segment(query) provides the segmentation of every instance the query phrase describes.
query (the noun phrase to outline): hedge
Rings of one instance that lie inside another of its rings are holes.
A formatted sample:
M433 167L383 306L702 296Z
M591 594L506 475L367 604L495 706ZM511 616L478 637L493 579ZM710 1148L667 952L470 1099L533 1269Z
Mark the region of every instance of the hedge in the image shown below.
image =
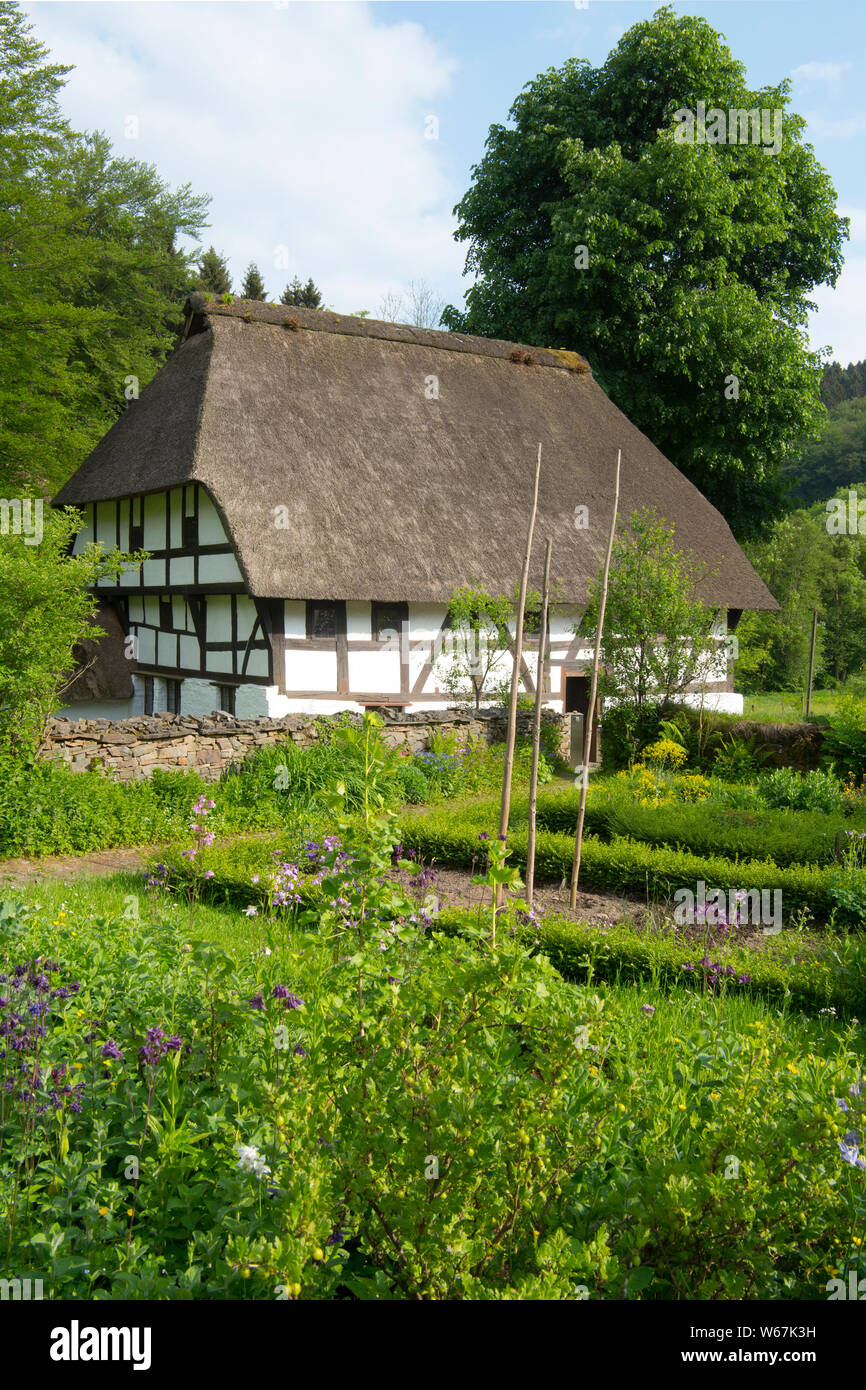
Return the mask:
M818 918L828 918L838 904L839 869L807 865L780 866L771 860L739 859L713 855L699 855L674 849L652 846L619 836L606 843L590 836L584 839L581 863L581 883L585 888L607 892L643 895L647 900L670 900L679 887L694 890L698 881L727 892L745 889L781 890L785 914L807 907ZM407 818L400 823L404 849L411 849L426 861L452 867L467 868L484 866L484 844L475 828L467 829L432 815ZM536 877L540 882L570 879L573 854L573 836L539 830L536 843ZM526 865L526 829L522 826L509 837L510 862L524 870Z
M550 915L519 931L520 936L547 957L564 978L586 985L598 981L619 984L652 980L656 985L703 989L705 977L698 960L701 947L666 936L637 934L625 925L606 929ZM834 971L829 963L816 957L786 961L740 947L726 950L720 960L750 978L743 984L731 984L726 988L778 1004L789 1001L790 1005L812 1013L831 1006L839 1013L866 1013L866 973ZM439 914L437 928L451 934L476 925L476 915L463 910L447 910Z

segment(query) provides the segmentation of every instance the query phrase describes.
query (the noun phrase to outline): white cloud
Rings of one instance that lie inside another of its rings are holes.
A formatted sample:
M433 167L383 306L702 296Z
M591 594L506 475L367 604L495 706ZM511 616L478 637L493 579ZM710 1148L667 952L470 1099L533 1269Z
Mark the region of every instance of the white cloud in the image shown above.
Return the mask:
M855 138L866 133L866 113L855 113L842 117L829 117L814 111L803 113L807 126L804 139L812 143L815 139L842 140Z
M49 45L56 61L74 64L63 106L76 127L104 129L120 154L151 161L170 184L190 181L194 191L212 193L211 228L203 237L230 256L236 288L250 259L260 264L269 297L277 298L290 275L314 276L329 304L343 311L376 309L381 291L421 277L444 292L459 283L465 251L454 242L452 207L461 193L444 173L443 143L425 138L425 117L439 114L441 142L447 140L447 123L440 119L457 63L414 22L388 22L363 3L293 4L50 4L36 3L27 7L38 36ZM128 116L139 118L140 139L126 139L123 126ZM275 247L289 249L289 270L274 266Z
M810 61L791 70L791 75L796 85L806 85L824 82L834 86L838 85L842 75L853 66L851 62L834 63L830 62Z

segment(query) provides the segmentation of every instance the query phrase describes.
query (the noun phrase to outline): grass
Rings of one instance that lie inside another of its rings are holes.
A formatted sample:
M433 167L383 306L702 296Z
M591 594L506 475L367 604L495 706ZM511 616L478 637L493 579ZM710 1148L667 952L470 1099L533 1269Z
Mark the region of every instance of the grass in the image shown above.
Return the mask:
M43 910L52 924L66 930L64 919L70 920L79 915L108 922L118 919L139 920L152 925L156 931L162 924L186 930L190 921L189 903L183 897L163 893L151 894L145 889L142 874L121 873L102 877L85 877L72 884L57 880L7 889L0 896L29 903L38 910ZM244 951L258 944L260 932L259 924L226 904L201 902L196 905L191 934L197 939L211 942L231 952Z
M759 722L787 723L808 722L805 712L805 692L777 692L745 695L743 718ZM812 691L809 720L814 716L830 716L836 712L840 702L848 691Z

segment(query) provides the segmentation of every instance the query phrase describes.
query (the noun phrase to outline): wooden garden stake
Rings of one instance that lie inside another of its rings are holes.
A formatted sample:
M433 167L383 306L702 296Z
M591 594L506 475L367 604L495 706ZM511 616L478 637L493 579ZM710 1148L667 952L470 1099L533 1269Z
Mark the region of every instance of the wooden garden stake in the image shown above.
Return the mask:
M811 634L806 697L805 706L805 715L809 716L811 708L812 687L813 681L817 626L817 608L813 609Z
M547 538L546 543L542 599L542 604L533 728L532 756L530 781L526 884L526 900L529 910L533 907L537 792L543 696L545 680L549 592L549 582L551 547L551 539Z
M617 455L614 503L603 573L592 673L590 698L586 721L578 821L576 830L570 894L570 909L575 910L580 865L588 779L588 775L597 691L599 660L608 586L609 573L618 508L621 461L621 448Z
M499 838L503 843L507 837L510 809L510 801L513 767L523 634L523 613L525 604L533 537L537 508L542 447L539 441L532 503L519 593L512 680L506 738L499 831ZM499 908L502 898L502 884L496 884L494 890L494 907Z

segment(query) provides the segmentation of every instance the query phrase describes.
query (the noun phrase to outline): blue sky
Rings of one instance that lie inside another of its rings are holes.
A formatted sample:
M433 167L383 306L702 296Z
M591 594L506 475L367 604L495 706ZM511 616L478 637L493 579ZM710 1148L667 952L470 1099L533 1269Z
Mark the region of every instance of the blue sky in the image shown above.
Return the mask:
M291 274L313 275L334 309L379 312L383 295L404 292L410 280L423 280L446 300L462 304L464 248L453 240L453 206L468 186L471 166L481 156L489 124L505 120L513 97L539 72L577 55L599 65L626 29L658 7L629 0L591 0L581 9L570 0L436 0L432 3L286 2L282 0L140 0L81 3L77 0L39 0L22 5L57 60L74 64L64 108L78 128L103 129L120 152L154 162L166 180L212 194L210 239L227 254L237 283L250 259L261 265L269 296L276 298ZM806 117L816 154L834 179L841 211L853 219L845 269L836 290L818 289L811 331L813 346L830 346L842 362L866 357L866 159L866 5L860 0L720 0L716 3L674 3L677 12L702 15L724 34L755 87L794 77L794 108ZM430 139L432 115L438 123L438 138Z

